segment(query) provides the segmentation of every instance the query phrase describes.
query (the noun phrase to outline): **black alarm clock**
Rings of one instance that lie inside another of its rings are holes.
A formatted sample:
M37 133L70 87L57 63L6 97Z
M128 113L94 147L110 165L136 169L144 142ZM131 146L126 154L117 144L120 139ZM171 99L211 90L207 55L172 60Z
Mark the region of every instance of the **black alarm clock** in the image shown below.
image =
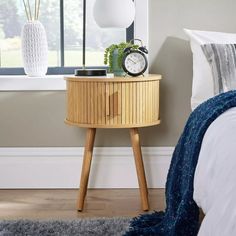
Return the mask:
M139 48L135 49L131 47L128 47L124 49L124 55L122 65L123 70L129 75L132 76L138 76L143 75L146 70L148 66L148 62L147 58L145 54L148 54L148 51L146 47L145 47L140 39L135 39L130 42L138 41L142 44L141 45Z

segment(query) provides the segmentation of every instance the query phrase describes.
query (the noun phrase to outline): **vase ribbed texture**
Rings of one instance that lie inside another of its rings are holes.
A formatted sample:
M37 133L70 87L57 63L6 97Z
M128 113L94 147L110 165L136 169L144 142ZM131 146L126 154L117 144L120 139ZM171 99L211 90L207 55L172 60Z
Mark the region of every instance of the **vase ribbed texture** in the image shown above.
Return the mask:
M41 76L45 76L47 72L48 64L48 47L46 34L44 26L38 21L30 21L25 24L22 30L21 38L22 40L22 54L24 69L26 75L34 77Z

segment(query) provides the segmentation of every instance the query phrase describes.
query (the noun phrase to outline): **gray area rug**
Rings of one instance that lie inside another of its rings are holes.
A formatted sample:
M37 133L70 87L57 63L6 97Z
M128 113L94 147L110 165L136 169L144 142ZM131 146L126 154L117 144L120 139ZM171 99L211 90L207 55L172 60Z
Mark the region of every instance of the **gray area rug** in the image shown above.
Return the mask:
M128 230L129 224L130 219L124 218L100 218L98 219L82 219L67 221L32 221L26 220L4 221L0 221L0 236L91 236L118 236L123 234Z

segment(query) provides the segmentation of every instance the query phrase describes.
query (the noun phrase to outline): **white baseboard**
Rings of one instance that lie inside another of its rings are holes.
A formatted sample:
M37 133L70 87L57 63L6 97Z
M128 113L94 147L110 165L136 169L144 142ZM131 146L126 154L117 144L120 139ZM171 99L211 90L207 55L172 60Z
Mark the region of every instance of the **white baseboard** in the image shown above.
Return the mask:
M83 148L0 148L0 189L28 188L78 188L79 184L82 163L83 153ZM89 183L89 188L137 188L138 184L133 156L132 149L128 147L105 147L103 148L95 148ZM169 167L170 161L173 151L173 147L146 147L142 148L148 186L151 188L161 188L165 186L167 172Z

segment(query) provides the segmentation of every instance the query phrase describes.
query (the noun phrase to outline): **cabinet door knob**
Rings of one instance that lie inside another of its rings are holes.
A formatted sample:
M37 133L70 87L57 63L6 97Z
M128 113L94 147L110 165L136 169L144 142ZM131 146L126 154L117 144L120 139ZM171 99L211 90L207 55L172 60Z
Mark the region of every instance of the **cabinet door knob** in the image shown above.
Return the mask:
M105 94L106 98L106 116L109 116L110 114L110 102L109 89L109 85L106 85L106 90Z
M113 106L114 110L114 116L120 116L121 114L121 99L120 101L121 97L121 93L120 90L118 90L113 94L114 108Z

